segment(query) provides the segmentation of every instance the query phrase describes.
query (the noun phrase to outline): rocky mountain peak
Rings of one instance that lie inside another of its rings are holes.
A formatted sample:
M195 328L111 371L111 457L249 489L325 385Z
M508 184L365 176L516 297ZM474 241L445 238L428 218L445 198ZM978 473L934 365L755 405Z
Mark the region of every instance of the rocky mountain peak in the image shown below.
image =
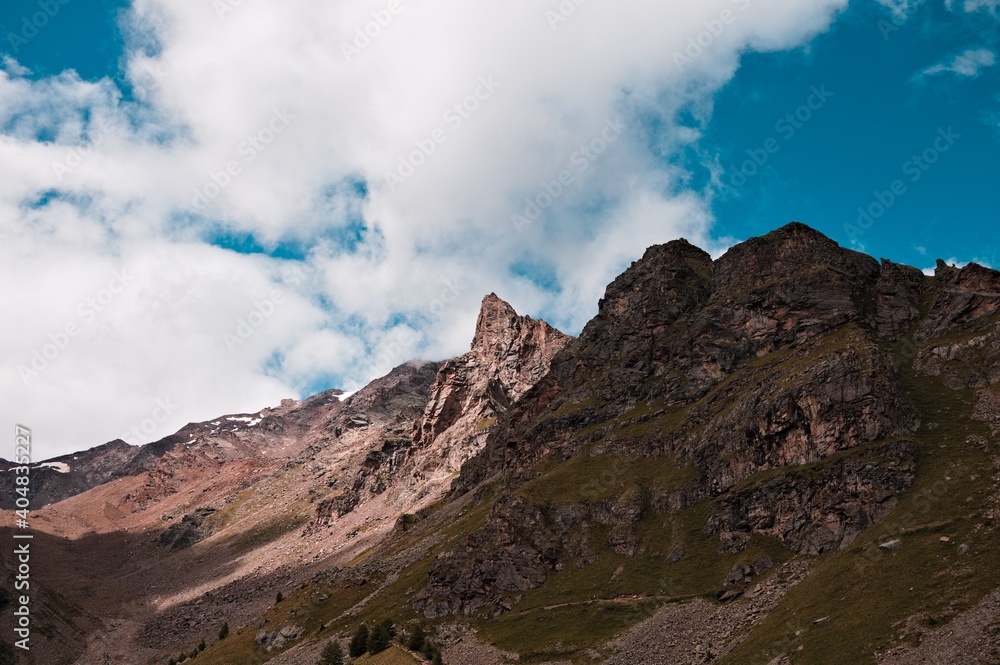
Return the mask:
M486 356L491 355L491 350L504 346L505 341L510 339L520 326L521 319L511 305L499 297L495 293L491 293L483 299L477 322L472 346L472 350Z
M732 247L716 263L718 284L720 289L731 292L739 292L748 288L770 284L777 280L800 277L804 273L826 272L839 274L856 284L873 284L879 274L879 264L874 258L840 246L834 241L818 231L801 223L793 222L765 235L747 240Z
M448 430L448 436L441 442L447 449L447 455L458 455L462 460L481 447L481 441L492 424L504 417L509 407L541 379L548 371L552 360L571 338L543 321L520 315L505 301L492 292L484 298L470 352L444 363L439 371L426 411L415 438L418 443L428 445Z
M568 337L544 321L525 316L519 316L512 306L492 292L483 300L470 353L489 368L491 372L518 396L540 378L539 373Z

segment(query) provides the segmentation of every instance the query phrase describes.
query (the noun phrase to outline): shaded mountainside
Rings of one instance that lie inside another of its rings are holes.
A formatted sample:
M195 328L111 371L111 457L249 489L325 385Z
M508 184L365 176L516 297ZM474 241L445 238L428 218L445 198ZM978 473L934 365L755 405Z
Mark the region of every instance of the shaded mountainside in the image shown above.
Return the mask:
M960 269L939 262L934 275L848 250L805 225L794 223L735 246L716 260L682 239L652 247L609 285L596 316L575 339L516 311L492 293L484 299L469 353L440 363L409 363L348 397L335 390L272 409L194 424L150 446L127 450L116 443L80 455L66 474L48 466L36 500L53 503L35 515L35 528L52 535L51 571L87 638L81 656L52 662L91 663L111 643L119 662L162 663L208 638L197 662L313 665L325 640L388 616L400 624L423 620L453 663L591 663L1000 663L1000 554L995 545L1000 490L1000 273L973 264ZM116 585L93 594L115 563ZM213 636L224 620L234 629L224 641Z

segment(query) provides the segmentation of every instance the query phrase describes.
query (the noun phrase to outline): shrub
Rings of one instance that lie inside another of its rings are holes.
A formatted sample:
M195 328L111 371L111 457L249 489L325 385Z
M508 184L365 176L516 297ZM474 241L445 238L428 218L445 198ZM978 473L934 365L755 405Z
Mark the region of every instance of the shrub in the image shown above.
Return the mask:
M411 629L406 644L407 648L413 651L420 651L424 644L426 637L422 624L416 624Z
M349 653L352 658L355 658L362 655L367 651L367 647L369 636L369 631L366 624L361 624L352 639L349 645Z
M322 653L317 665L344 665L344 654L338 641L332 640L327 644Z
M372 630L368 638L367 645L368 652L375 654L379 653L385 650L389 647L392 635L391 630L392 625L391 621L387 620L378 624L374 630Z

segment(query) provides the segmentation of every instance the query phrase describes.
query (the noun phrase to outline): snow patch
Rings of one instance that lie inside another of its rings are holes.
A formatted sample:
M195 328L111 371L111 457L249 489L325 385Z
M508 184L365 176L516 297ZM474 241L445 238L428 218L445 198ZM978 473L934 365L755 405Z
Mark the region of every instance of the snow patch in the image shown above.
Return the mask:
M252 417L227 417L226 420L229 421L245 423L247 427L252 427L258 424L263 420L259 417L256 418ZM236 431L235 429L232 431Z
M71 470L68 464L61 462L47 462L37 465L41 468L51 468L55 469L58 473L67 473Z
M185 446L193 444L197 441L194 438L184 444Z

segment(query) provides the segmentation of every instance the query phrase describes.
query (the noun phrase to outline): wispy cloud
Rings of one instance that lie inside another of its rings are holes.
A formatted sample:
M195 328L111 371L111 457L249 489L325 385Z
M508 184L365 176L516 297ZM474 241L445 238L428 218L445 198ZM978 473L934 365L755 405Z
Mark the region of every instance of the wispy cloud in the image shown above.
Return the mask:
M984 69L994 66L997 57L992 50L984 48L977 48L967 50L955 56L927 68L918 73L918 78L927 77L943 74L952 74L963 77L972 78L978 77Z
M994 15L1000 15L1000 0L965 0L959 3L954 0L946 0L945 4L948 11L955 11L958 5L966 12L986 11ZM883 2L883 0L878 1Z

